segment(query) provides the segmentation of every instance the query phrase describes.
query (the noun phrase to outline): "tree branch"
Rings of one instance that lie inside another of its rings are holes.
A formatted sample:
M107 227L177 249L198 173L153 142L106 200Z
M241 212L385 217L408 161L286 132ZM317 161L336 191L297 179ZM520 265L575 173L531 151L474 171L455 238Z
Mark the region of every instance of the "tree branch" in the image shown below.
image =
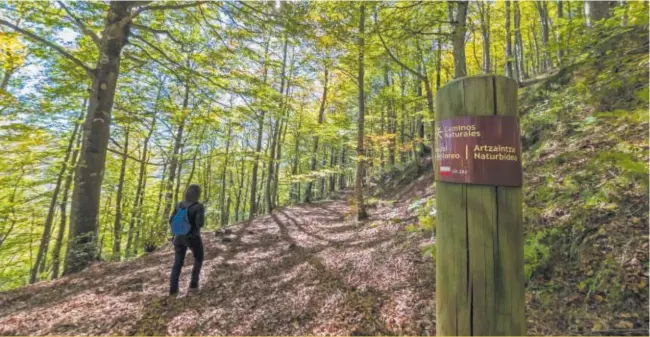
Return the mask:
M45 39L39 36L32 32L22 29L15 25L5 20L0 18L0 24L8 27L18 32L31 39L41 43L53 49L60 54L85 70L91 78L94 77L94 70L86 65L81 61L72 55L67 52L61 47L56 44Z
M132 24L131 26L137 29L141 30L145 30L151 32L155 34L161 34L165 35L171 39L173 41L178 44L182 45L183 43L174 37L169 31L165 30L157 29L142 25L136 24Z
M417 77L423 80L425 79L423 75L409 67L400 61L390 50L382 36L379 28L377 16L375 16L375 25L377 33L384 48L392 60L405 69Z
M179 9L200 6L208 1L200 1L188 3L184 3L175 5L167 5L153 6L157 1L152 1L144 6L140 7L133 13L122 21L122 24L129 22L135 18L140 14L145 11L165 10L170 9Z
M73 14L72 13L65 5L62 1L57 1L57 2L66 12L73 20L75 23L83 33L91 37L91 38L98 48L100 46L101 42L100 38L99 38L95 32L85 26L81 20Z

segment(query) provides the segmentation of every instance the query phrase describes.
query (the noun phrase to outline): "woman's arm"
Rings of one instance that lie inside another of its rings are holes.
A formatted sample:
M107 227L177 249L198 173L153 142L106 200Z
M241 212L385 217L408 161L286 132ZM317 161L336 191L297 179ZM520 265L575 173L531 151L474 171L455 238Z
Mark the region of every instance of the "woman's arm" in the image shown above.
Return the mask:
M195 225L197 228L198 229L202 228L204 224L205 210L204 206L203 204L199 204L197 208L197 212L194 219L195 221Z

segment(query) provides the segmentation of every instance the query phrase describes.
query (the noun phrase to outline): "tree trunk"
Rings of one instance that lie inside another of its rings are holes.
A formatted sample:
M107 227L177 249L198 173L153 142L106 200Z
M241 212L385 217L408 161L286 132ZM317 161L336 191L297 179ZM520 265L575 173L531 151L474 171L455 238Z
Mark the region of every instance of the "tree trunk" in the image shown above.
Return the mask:
M595 23L610 16L610 5L609 1L584 1L585 12L586 16L586 23L587 27L593 27Z
M113 246L111 259L118 262L121 258L121 242L122 228L121 224L122 212L122 206L123 190L127 163L129 142L130 124L127 124L125 131L125 138L120 173L118 183L116 201L116 210L113 231Z
M251 187L251 191L249 213L249 219L253 219L257 212L257 178L259 165L259 161L260 153L262 145L262 140L264 125L265 111L261 109L260 115L258 121L258 135L256 147L256 151L255 160L253 164ZM265 85L267 81L268 71L268 56L270 40L267 40L265 47L264 71L263 78L263 82Z
M181 138L180 147L180 151L177 162L178 163L178 167L173 195L173 201L172 205L177 205L179 202L180 187L182 175L182 170L184 162L185 162L184 157L185 143L189 139L182 140L182 136ZM190 131L192 130L187 130Z
M227 218L224 213L229 212L224 203L225 199L225 192L227 187L226 184L226 176L228 164L229 157L229 153L231 141L232 129L232 123L229 119L228 126L228 133L226 141L226 149L224 159L221 181L219 205L220 205L220 214L221 218L220 225L222 227L226 225Z
M195 173L197 160L197 157L199 153L200 146L203 142L206 128L205 127L201 129L201 134L199 138L199 140L196 146L195 145L194 153L192 157L192 165L189 176L187 177L185 190L186 189L187 191L187 189L192 182ZM205 190L202 192L205 193ZM180 182L180 178L179 176L179 180Z
M400 72L400 95L401 107L400 136L400 162L403 164L408 160L407 153L404 148L406 140L405 133L406 133L405 126L406 121L407 117L407 112L406 107L404 102L405 98L406 84L406 74L403 66ZM343 147L343 152L345 151L345 147Z
M267 213L271 213L274 207L273 202L274 204L272 187L274 180L274 175L276 151L277 142L280 132L280 118L275 119L275 127L273 126L274 118L271 116L269 120L270 130L272 130L271 137L270 151L269 162L267 168L268 172L267 175L268 175L265 186L265 200Z
M158 200L156 204L156 208L154 217L155 221L156 221L161 218L160 213L160 206L161 208L164 193L164 189L166 185L165 180L166 175L168 166L166 160L163 165L163 171L161 177L158 196ZM152 225L149 237L148 236L147 241L149 241L153 240L153 227Z
M520 18L521 20L519 1L513 1L514 9L514 15L515 37L515 54L517 57L517 61L516 63L517 67L518 81L529 78L525 70L525 61L522 37L521 34Z
M277 121L279 129L275 141L275 155L271 157L273 160L273 172L274 172L270 194L269 211L270 214L279 202L279 195L278 191L281 154L282 150L282 143L281 138L283 139L286 134L286 127L285 125L287 120L286 116L287 112L285 108L288 100L291 85L290 82L290 77L293 72L293 61L291 65L288 76L286 74L288 37L285 32L284 39L283 56L281 72L281 83L279 92L281 96L279 110L281 114Z
M382 106L382 108L380 108L381 113L380 114L380 129L379 140L380 138L379 144L376 144L377 151L379 151L380 159L380 173L383 174L385 167L384 148L383 144L385 137L385 110Z
M483 73L490 73L491 69L490 46L490 2L484 1L478 2L481 25L481 29L483 45Z
M69 237L69 253L66 257L65 274L73 273L85 268L96 255L97 244L96 235L99 223L98 218L100 202L101 186L103 182L106 154L110 132L111 114L119 72L121 52L127 41L127 34L131 26L130 13L130 2L110 2L110 9L105 20L97 65L93 75L88 107L84 129L84 138L80 152L80 163L76 169L71 211L72 230Z
M240 172L238 184L237 191L235 206L235 222L238 222L240 217L239 217L241 201L242 191L245 179L245 163L242 161L240 161L242 165Z
M532 28L532 35L531 40L533 41L535 56L535 62L534 73L537 74L539 73L541 69L540 54L540 49L537 36L538 35L537 33L535 21L533 19Z
M341 156L340 161L341 171L339 179L339 190L344 190L346 187L346 174L345 167L346 161L345 163L346 153L346 149L345 145L341 145Z
M357 220L363 220L368 218L364 203L362 184L364 172L365 155L364 150L364 125L365 103L364 80L364 59L365 37L365 3L362 2L360 6L359 31L358 46L359 49L358 53L358 85L359 93L358 97L359 105L358 128L357 143L357 164L355 184L355 192L357 207Z
M506 66L505 73L506 71L506 76L511 78L515 78L514 71L512 45L511 31L510 8L510 0L505 0L505 16L506 16L505 20L506 42L506 48L505 52L506 56Z
M453 27L452 40L454 64L455 73L454 78L458 78L466 76L466 69L465 44L466 20L468 2L459 1L456 6L457 7L455 17L449 21L453 21ZM448 6L452 6L450 2Z
M320 199L324 199L325 197L325 191L326 179L323 175L320 179L320 191L319 195ZM327 153L328 147L323 145L322 150L322 154L321 167L327 167Z
M76 167L79 150L81 145L82 137L78 134L76 141L76 145L70 161L71 167L66 173L66 179L64 185L62 196L62 200L60 204L60 221L52 259L52 279L56 279L59 275L61 259L61 251L63 243L64 235L66 228L67 215L66 211L70 189L72 185L73 178L73 173ZM81 122L81 118L79 118L78 123Z
M417 165L419 165L420 161L424 158L425 148L423 117L422 112L422 108L421 103L418 102L415 106L416 111L417 115L415 123L415 131L417 134L418 147L417 145L418 152ZM417 97L423 97L422 88L422 80L421 76L415 76L416 94ZM420 73L421 64L419 62L417 72Z
M331 173L329 179L329 188L330 196L334 191L335 193L336 185L336 173ZM333 169L337 163L337 157L336 150L333 146L332 149L330 157L330 168Z
M542 56L542 67L541 71L546 72L551 66L548 52L549 44L548 46L549 38L549 28L548 7L546 1L535 1L535 5L540 17L540 21L542 44L543 51Z
M189 94L190 88L189 83L185 83L185 92L181 111L183 111L184 115L181 120L175 137L174 144L169 166L169 176L166 187L164 207L161 217L161 228L157 231L162 238L167 231L169 226L169 216L172 210L173 193L174 183L176 178L177 168L179 164L179 153L182 145L184 128L188 115L187 108L189 104Z
M63 179L67 172L68 168L68 161L73 150L75 140L79 131L80 125L78 122L83 116L83 111L86 107L88 100L84 100L82 111L79 116L75 121L73 131L69 139L61 169L60 169L50 202L44 226L44 229L35 263L32 267L30 278L30 283L35 283L38 279L38 274L44 271L45 261L48 250L53 220L58 196Z
M329 71L327 67L324 68L324 74L323 93L319 110L319 114L318 121L319 126L323 124L324 120L324 116L328 89ZM319 137L317 132L314 138L314 143L311 161L311 172L315 171L317 167L317 158L319 142ZM312 196L313 179L310 179L307 183L306 187L305 196L304 202L308 203L311 202Z
M561 29L563 25L562 21L564 16L563 11L563 3L561 0L557 0L556 5L557 3L557 15L558 21L556 24L556 29L557 49L557 53L558 63L561 65L563 62L564 55L563 40L563 36L561 32Z
M291 173L293 177L297 175L299 171L300 157L300 153L299 142L301 138L301 134L300 130L302 125L302 105L298 113L298 122L295 134L294 135L294 159ZM297 204L300 200L300 182L291 184L291 199Z
M139 170L138 183L130 221L127 237L126 256L127 258L131 256L134 226L137 218L138 220L142 215L142 201L144 198L144 190L146 182L146 174L149 142L155 128L157 117L157 106L162 90L162 82L157 96L151 123L149 129L149 131L143 142L143 150L140 163Z
M281 131L282 135L280 141L277 142L277 146L275 164L275 172L276 172L274 181L273 186L274 207L280 206L279 195L279 184L280 166L282 154L282 145L286 139L286 135L288 127L288 118L283 118L284 122L283 123L283 127L281 123Z
M241 209L242 215L242 219L244 218L243 214L245 214L246 210L246 206L248 199L249 194L248 193L250 183L248 179L247 178L244 182L244 188L242 204L242 211Z

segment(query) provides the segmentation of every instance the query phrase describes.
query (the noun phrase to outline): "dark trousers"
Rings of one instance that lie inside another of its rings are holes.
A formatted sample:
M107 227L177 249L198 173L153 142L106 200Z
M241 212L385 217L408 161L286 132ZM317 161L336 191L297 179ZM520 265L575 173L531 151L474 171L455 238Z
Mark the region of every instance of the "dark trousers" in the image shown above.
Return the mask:
M190 288L198 288L199 278L204 256L204 251L201 238L200 233L194 233L190 238L174 238L175 258L171 273L170 282L170 294L174 294L178 292L179 288L179 279L184 262L186 253L188 248L190 249L194 257L194 262L191 277Z

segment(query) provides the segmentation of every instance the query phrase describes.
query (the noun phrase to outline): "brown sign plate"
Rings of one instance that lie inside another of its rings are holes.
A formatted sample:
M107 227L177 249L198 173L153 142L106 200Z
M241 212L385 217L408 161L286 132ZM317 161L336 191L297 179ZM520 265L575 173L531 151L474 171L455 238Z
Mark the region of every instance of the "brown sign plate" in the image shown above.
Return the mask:
M436 141L436 158L435 171L436 179L440 181L471 184L499 185L504 186L522 186L521 148L518 117L513 116L485 115L487 116L468 116L458 117L437 121L435 133Z

